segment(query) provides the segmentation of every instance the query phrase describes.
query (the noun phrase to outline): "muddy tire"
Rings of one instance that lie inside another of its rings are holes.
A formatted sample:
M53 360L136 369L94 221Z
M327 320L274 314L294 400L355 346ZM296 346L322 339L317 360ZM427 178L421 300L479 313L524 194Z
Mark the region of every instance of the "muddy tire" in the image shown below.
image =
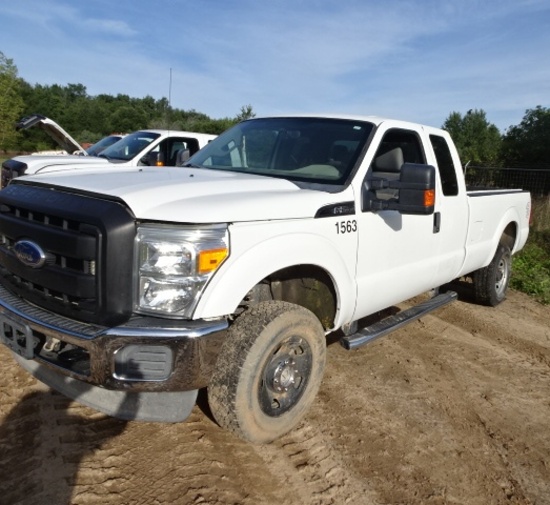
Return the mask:
M512 261L510 248L500 243L494 257L489 265L474 272L473 279L475 296L476 302L484 305L495 306L502 302L505 298L506 292L511 274L511 267Z
M322 326L314 314L301 306L279 301L261 302L241 315L229 329L229 335L222 346L214 374L208 389L208 402L218 424L246 440L255 443L268 443L288 432L301 420L312 403L321 384L326 358L326 341Z

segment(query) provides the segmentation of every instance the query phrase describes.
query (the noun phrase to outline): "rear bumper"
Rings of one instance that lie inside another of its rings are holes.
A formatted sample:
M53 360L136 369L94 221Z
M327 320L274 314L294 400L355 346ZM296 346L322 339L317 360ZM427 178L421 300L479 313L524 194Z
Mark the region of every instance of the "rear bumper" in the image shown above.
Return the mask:
M70 390L80 388L77 384L82 383L82 388L97 387L105 390L137 393L144 392L174 392L193 391L207 385L213 370L221 343L225 337L228 324L225 319L210 321L182 321L137 317L120 326L109 328L82 323L53 314L28 303L13 295L0 285L0 340L19 356L18 361L39 379L48 378L53 388L71 397ZM57 376L63 378L61 382L50 379Z

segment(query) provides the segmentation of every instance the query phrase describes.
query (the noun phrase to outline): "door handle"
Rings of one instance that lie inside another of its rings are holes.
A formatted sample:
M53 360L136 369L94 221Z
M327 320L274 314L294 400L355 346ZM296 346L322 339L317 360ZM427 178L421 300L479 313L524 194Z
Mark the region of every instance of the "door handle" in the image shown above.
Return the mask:
M439 233L441 224L441 216L440 212L435 212L434 215L433 229L433 233Z

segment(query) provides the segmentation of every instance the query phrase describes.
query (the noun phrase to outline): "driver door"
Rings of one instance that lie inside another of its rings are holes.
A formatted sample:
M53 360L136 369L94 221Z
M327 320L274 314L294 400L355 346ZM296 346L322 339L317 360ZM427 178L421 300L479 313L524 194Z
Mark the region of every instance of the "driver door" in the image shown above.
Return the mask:
M394 210L364 211L362 201L357 215L358 223L358 254L356 271L357 287L357 300L354 318L356 320L393 305L435 287L438 258L438 245L440 238L434 223L434 215L406 215ZM372 160L363 184L368 184L373 177L398 180L400 167L406 162L426 164L426 155L423 148L421 131L391 128L384 133L378 149ZM397 197L394 190L381 190L381 194L377 194L377 198L388 199Z

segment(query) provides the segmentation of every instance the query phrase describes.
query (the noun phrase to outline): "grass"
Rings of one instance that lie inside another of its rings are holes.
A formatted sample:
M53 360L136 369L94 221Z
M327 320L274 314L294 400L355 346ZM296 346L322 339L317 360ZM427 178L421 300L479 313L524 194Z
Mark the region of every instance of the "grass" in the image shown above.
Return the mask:
M523 250L514 256L513 271L510 286L515 289L522 291L533 297L543 304L550 304L550 198L533 200L532 223L529 240Z

